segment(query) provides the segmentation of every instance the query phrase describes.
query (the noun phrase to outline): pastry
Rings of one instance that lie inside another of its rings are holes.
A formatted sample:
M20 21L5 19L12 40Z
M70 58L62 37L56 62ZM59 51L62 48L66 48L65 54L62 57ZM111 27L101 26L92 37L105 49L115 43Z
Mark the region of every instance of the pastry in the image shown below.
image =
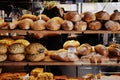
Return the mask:
M87 28L87 23L83 21L80 21L76 22L74 27L76 31L85 31Z
M13 44L14 40L10 38L3 38L5 39L1 39L0 42L2 44L6 44L7 46L11 46L9 45Z
M36 20L38 21L33 21L35 22L31 25L31 29L34 30L42 30L46 29L46 22L43 20Z
M63 45L63 47L64 49L68 49L70 47L76 47L80 46L80 42L75 40L70 40L66 41Z
M9 60L12 61L23 61L25 59L25 55L23 54L9 54L8 57Z
M97 53L103 56L108 57L109 53L109 52L106 46L102 45L103 44L99 44L94 47L96 53Z
M64 18L65 20L69 20L73 22L76 22L81 20L81 17L79 13L75 11L70 11L66 13L65 12Z
M24 45L24 46L28 46L30 43L30 42L24 39L18 39L13 42L14 43L20 43Z
M62 29L67 31L72 30L73 30L74 26L72 22L73 21L66 20L65 19L61 25Z
M108 30L112 31L116 31L120 30L120 24L117 22L110 20L105 23L105 28Z
M30 73L31 76L37 77L39 73L43 73L43 68L34 68Z
M88 28L91 30L100 30L102 27L102 25L100 21L93 21L88 24Z
M23 44L19 43L15 43L11 45L10 45L8 49L8 52L12 54L20 54L25 52L25 46Z
M92 21L95 21L96 19L95 13L94 15L92 12L85 12L84 15L83 20L87 22L88 23Z
M6 54L7 52L7 46L4 44L0 44L0 54Z

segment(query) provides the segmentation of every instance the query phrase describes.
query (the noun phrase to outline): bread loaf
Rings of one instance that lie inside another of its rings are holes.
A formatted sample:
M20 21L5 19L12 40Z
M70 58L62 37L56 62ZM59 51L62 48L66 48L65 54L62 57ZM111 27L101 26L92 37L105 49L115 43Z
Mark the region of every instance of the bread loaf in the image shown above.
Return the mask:
M39 21L40 19L40 18L45 21L47 22L50 18L44 14L40 14L42 15L38 15L37 18Z
M110 20L120 21L120 12L116 11L115 12L111 14L110 18L112 19Z
M35 15L31 14L25 14L21 16L20 19L21 20L28 18L33 20L34 22L37 18Z
M0 62L5 61L7 58L7 54L0 54Z
M7 52L7 46L4 44L0 44L0 54L6 54Z
M95 48L95 52L96 52L101 55L107 57L108 57L109 53L109 52L106 46L102 45L103 44L99 44L94 47Z
M102 25L100 21L93 21L88 24L88 28L91 30L100 30L102 27Z
M79 21L75 23L75 27L74 27L76 31L85 31L87 28L87 23L83 21Z

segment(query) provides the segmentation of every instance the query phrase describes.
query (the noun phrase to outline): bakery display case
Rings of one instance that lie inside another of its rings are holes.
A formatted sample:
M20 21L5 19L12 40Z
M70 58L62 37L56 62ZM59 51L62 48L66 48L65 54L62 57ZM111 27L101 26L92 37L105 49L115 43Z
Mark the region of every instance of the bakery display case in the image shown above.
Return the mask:
M43 2L42 7L40 2L28 2L29 6L18 6L25 1L16 3L10 2L11 5L7 6L12 10L9 12L6 11L6 7L0 10L0 65L2 69L0 76L0 80L8 79L12 80L16 79L23 80L55 80L62 80L60 79L67 80L106 80L116 78L116 80L119 80L119 72L120 61L119 57L120 53L120 43L119 39L120 29L120 20L119 3L84 3L82 2L70 5L75 8L69 7L69 4L59 4L59 7L55 7L57 3L51 1L47 3L48 2ZM18 73L12 73L17 70L17 67L19 72L19 70L26 70L22 73L20 72ZM112 73L112 70L108 70L112 67L118 71ZM51 69L56 70L56 65L58 71L54 71L53 74ZM62 72L58 76L59 71L59 67ZM109 72L102 72L105 68ZM5 1L4 1L1 3L10 3ZM116 35L118 36L117 39L119 41L116 41ZM0 3L0 7L4 5ZM110 43L111 38L112 38L112 42ZM41 68L35 68L37 67L43 67ZM14 71L10 73L9 71ZM2 75L4 77L1 79ZM90 8L89 10L88 5ZM112 10L111 8L112 5Z

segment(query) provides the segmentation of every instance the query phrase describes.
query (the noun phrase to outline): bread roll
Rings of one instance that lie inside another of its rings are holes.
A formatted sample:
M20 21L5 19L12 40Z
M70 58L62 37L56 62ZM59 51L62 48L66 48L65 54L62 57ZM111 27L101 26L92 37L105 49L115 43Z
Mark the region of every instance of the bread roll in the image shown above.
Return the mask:
M73 22L76 22L81 20L81 17L79 13L74 11L70 11L66 13L65 12L64 18L65 20L69 20Z
M9 29L8 25L9 27L9 23L8 22L4 22L4 19L0 19L0 29Z
M93 21L88 24L88 28L91 30L99 30L103 27L102 26L101 22L97 21Z
M88 23L92 21L95 21L96 19L95 13L94 15L92 12L85 12L84 15L83 20L87 22Z
M47 50L42 44L38 43L31 43L31 44L27 46L25 50L26 50L26 54L40 54L38 53L42 54L40 53L46 53Z
M66 41L63 45L63 47L64 49L68 49L70 47L76 47L80 46L80 42L75 40L70 40Z
M7 52L7 46L4 44L0 44L0 54L6 54Z
M39 20L35 21L31 26L31 29L36 30L42 30L46 29L46 22L43 20Z
M74 25L73 25L72 21L66 20L65 19L61 25L63 30L70 31L68 30L73 30Z
M120 24L117 22L110 20L105 23L105 28L108 30L112 31L116 31L120 30Z
M102 45L103 44L99 44L94 47L96 52L103 56L108 57L109 53L109 52L106 46Z
M52 30L59 30L61 27L62 22L63 24L63 19L59 17L53 17L53 18L47 21L46 25L47 29Z
M5 61L7 58L7 54L0 54L0 62Z
M45 54L44 53L40 53L38 54L30 54L26 55L26 59L29 61L41 61L45 58Z
M98 20L110 20L110 15L105 11L100 11L96 13L95 13L97 21Z
M16 29L18 25L19 21L12 21L14 22L9 22L9 29Z
M30 73L31 76L37 77L39 73L43 73L43 68L34 68Z
M92 50L92 46L90 44L86 43L82 44L81 46L77 47L77 55L81 56L85 56L89 54L90 54L90 53Z
M25 14L21 16L20 19L21 20L28 18L33 20L34 22L37 18L35 15L31 14Z
M23 61L25 59L25 55L23 54L9 54L8 57L9 60L12 61Z
M19 43L14 43L16 44L12 44L8 49L9 53L14 54L20 54L25 52L25 46L23 44Z
M47 22L50 18L44 14L39 15L37 17L39 21L40 17L41 19Z
M110 18L112 19L110 20L120 21L120 12L116 11L115 12L111 14Z
M87 28L87 23L83 21L80 21L75 23L75 27L74 27L76 31L85 31Z
M14 41L13 44L16 43L20 43L24 45L24 46L28 46L30 43L30 42L24 39L18 39Z
M37 79L38 80L54 80L53 77L54 75L52 73L48 72L43 72L45 73L39 73Z
M20 29L30 29L31 25L33 24L33 20L28 18L26 18L24 19L19 21L18 25Z

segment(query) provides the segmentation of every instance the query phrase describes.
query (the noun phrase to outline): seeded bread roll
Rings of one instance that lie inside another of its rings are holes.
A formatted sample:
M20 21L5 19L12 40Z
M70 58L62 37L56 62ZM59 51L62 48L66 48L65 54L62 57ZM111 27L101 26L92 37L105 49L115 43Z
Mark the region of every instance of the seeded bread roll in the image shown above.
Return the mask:
M16 44L12 44L8 49L9 53L14 54L20 54L25 52L25 46L23 44L19 43L14 43Z
M25 59L25 55L23 54L9 54L8 57L9 60L12 61L23 61Z
M7 58L7 54L0 54L0 62L5 61Z
M7 52L7 46L4 44L0 44L0 54L6 54Z

